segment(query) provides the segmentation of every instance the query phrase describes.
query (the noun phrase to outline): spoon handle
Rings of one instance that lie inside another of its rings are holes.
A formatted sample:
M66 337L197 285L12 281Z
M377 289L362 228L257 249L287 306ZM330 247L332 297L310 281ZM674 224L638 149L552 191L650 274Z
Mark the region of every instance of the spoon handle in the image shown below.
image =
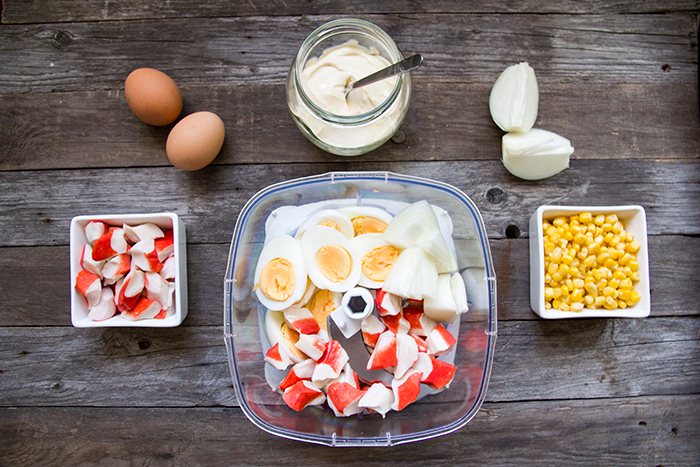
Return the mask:
M423 61L423 57L420 53L412 56L378 71L347 86L346 93L352 90L386 78L395 75L401 74L419 67Z

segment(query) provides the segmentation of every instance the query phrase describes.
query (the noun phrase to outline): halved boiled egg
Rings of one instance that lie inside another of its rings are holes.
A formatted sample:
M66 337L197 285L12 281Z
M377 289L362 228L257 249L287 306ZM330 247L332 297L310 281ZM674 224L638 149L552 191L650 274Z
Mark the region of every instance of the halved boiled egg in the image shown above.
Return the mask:
M355 236L363 235L369 233L383 233L393 218L393 216L386 211L380 208L369 206L350 206L338 210L351 219Z
M301 247L303 251L309 277L316 286L321 289L327 289L334 292L345 292L356 286L361 274L359 256L348 238L335 229L326 226L316 225L306 230L301 239Z
M308 304L307 308L309 309L322 330L327 330L327 317L341 305L342 298L343 294L338 292L333 292L326 289L318 289Z
M288 235L279 235L266 243L261 252L255 271L255 291L260 302L270 310L282 310L302 299L307 288L307 270L302 249L298 241Z
M295 346L299 339L299 334L286 323L284 315L281 311L267 310L265 318L265 331L271 347L279 343L281 351L286 351L293 363L297 363L308 358L304 353Z
M358 282L358 286L363 286L369 288L381 288L391 268L400 254L399 250L384 240L381 233L369 233L352 238L351 242L359 254L362 273Z
M308 228L317 225L322 225L330 227L340 232L349 239L353 237L354 235L353 225L349 217L338 210L334 209L324 209L309 216L300 226L294 238L300 239Z

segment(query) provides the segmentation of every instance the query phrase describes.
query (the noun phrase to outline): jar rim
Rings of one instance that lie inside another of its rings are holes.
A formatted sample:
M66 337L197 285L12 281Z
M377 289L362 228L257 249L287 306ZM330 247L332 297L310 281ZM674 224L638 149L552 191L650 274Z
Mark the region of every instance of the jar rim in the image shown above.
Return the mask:
M323 119L337 124L352 125L362 124L380 115L396 101L400 94L403 84L404 78L403 74L397 76L396 83L390 95L379 105L370 111L356 115L338 115L321 108L309 97L301 83L300 77L312 51L316 46L324 41L337 36L350 34L366 36L383 43L387 50L395 54L394 61L399 61L404 58L403 54L391 37L383 30L374 24L364 20L353 18L343 18L330 21L316 28L304 41L298 51L292 66L293 77L301 100L307 106L316 114Z

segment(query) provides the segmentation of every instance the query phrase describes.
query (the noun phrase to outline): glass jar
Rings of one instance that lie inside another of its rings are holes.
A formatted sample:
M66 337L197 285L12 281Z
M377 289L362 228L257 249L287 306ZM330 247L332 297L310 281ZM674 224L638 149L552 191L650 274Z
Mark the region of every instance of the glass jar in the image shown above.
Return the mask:
M312 100L302 84L302 74L309 61L319 57L327 50L355 40L360 47L373 54L380 54L390 65L405 58L395 42L381 29L372 23L357 19L339 19L322 25L308 36L301 46L289 70L286 87L288 107L297 125L305 136L318 147L333 154L348 156L354 156L366 153L380 146L392 137L403 121L408 110L411 91L410 73L405 73L396 77L396 83L387 99L371 110L358 115L340 115L323 109Z

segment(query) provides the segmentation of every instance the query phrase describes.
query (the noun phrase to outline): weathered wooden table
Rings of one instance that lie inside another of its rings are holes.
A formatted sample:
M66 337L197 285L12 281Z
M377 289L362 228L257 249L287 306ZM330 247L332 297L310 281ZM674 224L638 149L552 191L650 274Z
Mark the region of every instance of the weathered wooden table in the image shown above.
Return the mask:
M698 92L698 0L658 2L470 2L354 1L155 2L37 1L4 0L0 30L0 466L71 465L384 465L395 461L407 465L700 465L700 144ZM241 207L250 196L271 183L326 171L384 170L442 180L461 189L475 201L485 219L497 272L499 335L490 387L482 410L465 428L437 439L390 448L334 449L276 438L256 428L240 412L232 387L222 335L222 283L232 232ZM324 21L354 15L383 27L406 53L424 53L425 65L413 73L414 92L409 115L394 139L370 154L354 158L333 157L312 146L296 128L286 108L284 80L293 55L305 37ZM540 204L642 204L647 211L653 311L648 319L541 320L529 308L528 218ZM153 211L176 211L188 228L189 315L180 327L169 329L76 329L70 323L68 244L69 221L74 215ZM569 138L576 149L569 169L544 181L530 182L512 177L500 163L500 132L489 116L488 95L503 68L527 60L537 72L541 96L537 125ZM189 174L170 166L163 150L169 128L151 127L137 120L125 103L122 86L129 71L149 66L168 73L183 90L185 114L200 110L216 111L226 124L226 142L212 166Z

